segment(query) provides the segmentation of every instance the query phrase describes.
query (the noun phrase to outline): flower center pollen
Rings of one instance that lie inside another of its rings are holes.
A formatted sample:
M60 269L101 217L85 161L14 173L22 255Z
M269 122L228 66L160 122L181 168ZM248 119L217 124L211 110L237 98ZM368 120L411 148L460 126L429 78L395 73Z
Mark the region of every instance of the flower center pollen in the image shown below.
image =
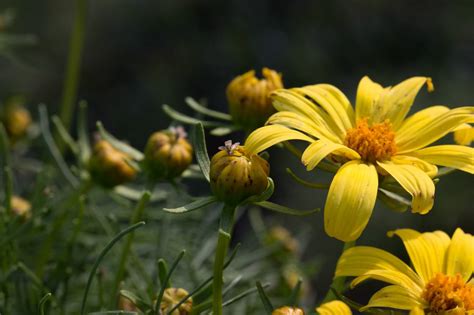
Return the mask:
M428 282L422 294L422 298L428 303L430 313L438 314L444 311L451 310L457 308L464 311L474 310L474 285L465 282L459 273L455 276L448 276L440 273Z
M382 123L374 124L369 126L367 119L362 119L357 122L356 127L348 130L344 141L345 145L359 153L363 160L368 162L383 161L388 159L395 154L397 150L395 140L395 133L392 131L391 124L388 120Z

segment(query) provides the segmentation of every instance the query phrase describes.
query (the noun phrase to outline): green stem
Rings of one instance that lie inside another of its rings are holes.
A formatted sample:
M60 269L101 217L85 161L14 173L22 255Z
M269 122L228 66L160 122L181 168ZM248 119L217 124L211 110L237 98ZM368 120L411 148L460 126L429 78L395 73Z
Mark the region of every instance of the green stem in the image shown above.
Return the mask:
M234 222L234 217L236 206L224 205L221 215L217 246L215 256L213 282L213 315L222 315L223 301L222 293L223 281L223 272L224 262L229 244L231 239L232 230Z
M70 40L65 82L63 87L62 104L60 110L60 117L67 131L69 131L74 110L74 105L76 101L77 95L80 68L85 36L85 28L87 12L87 0L76 0L76 10L74 24Z
M124 244L121 255L119 265L115 278L111 293L111 307L114 307L116 305L117 293L121 282L124 276L126 267L127 259L130 253L130 252L134 237L134 233L130 233L127 238ZM144 210L150 199L151 194L147 189L142 195L142 196L134 210L132 216L130 220L130 224L132 225L140 221L143 215Z
M344 286L346 277L335 277L332 282L328 291L325 297L322 302L323 303L329 302L333 300L337 299L337 297L334 293L333 290L339 293L343 291L344 291ZM343 251L342 249L341 256L347 250L355 246L355 241L345 242L344 244Z

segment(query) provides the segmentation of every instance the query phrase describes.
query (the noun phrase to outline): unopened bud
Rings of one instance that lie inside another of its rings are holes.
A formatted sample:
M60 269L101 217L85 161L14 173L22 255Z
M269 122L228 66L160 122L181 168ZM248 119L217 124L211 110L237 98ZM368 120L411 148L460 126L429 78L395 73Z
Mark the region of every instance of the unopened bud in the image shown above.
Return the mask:
M182 127L178 127L153 133L148 140L145 150L145 162L152 177L160 179L164 178L171 179L181 175L188 167L191 164L193 155L193 148L186 138L186 133Z
M225 142L225 146L218 148L221 150L211 158L210 172L210 180L211 188L215 196L220 200L228 204L236 205L249 197L261 194L267 188L269 171L269 165L267 161L255 154L250 155L246 153L245 148L237 143L233 144L230 140Z
M272 315L303 315L305 314L303 310L299 308L286 306L284 306L274 310L272 313Z
M160 311L164 314L168 314L168 312L184 298L188 295L187 291L181 288L166 288L160 306ZM193 301L191 297L190 297L175 310L170 315L186 315L190 314L193 306Z
M90 172L94 180L105 187L109 188L133 180L136 174L136 171L127 161L131 159L128 155L114 148L111 144L104 140L99 140L95 145L89 163Z
M258 79L255 75L255 71L249 71L233 79L228 86L226 91L230 114L234 123L248 130L252 130L263 125L269 116L275 112L271 100L269 96L271 92L277 89L283 88L281 75L275 71L264 67L262 70L263 79Z
M25 221L31 218L32 213L31 212L31 204L26 200L18 196L12 196L11 201L11 207L12 213L16 216L20 217L22 221Z
M13 142L15 142L21 138L26 135L28 129L32 123L32 119L30 113L24 106L24 99L21 97L12 97L6 101L4 109L2 113L2 121L4 125L8 135Z

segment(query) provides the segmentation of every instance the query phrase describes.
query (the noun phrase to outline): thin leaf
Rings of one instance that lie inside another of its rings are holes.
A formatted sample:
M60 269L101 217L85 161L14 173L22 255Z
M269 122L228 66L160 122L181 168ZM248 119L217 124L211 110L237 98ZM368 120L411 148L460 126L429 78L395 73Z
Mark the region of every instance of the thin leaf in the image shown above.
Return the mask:
M164 211L177 214L180 213L184 213L200 209L213 203L217 201L216 197L212 196L208 196L210 197L203 197L196 200L184 206L183 206L176 208L163 208Z
M294 173L290 168L286 168L286 172L292 177L292 179L304 186L315 189L329 189L330 184L315 183L309 182L301 178Z
M142 311L145 312L152 310L152 305L149 304L141 298L132 292L125 290L120 290L120 295L128 299L129 300Z
M87 106L88 106L86 101L80 101L79 106L77 126L78 143L80 159L80 165L84 168L87 163L91 154L91 148L89 139L89 135L87 121Z
M52 121L59 135L63 141L75 155L79 153L79 149L76 143L72 137L66 129L62 122L58 116L54 115L53 117L52 115Z
M160 258L158 261L157 266L158 264L158 276L161 287L162 287L168 288L172 286L169 279L166 283L166 279L168 272L168 268L167 264L165 260Z
M8 137L4 126L0 122L0 165L3 172L4 197L4 206L8 214L11 210L11 201L13 193L13 175L11 169L11 158L9 148L10 146Z
M203 124L199 122L195 125L193 127L191 131L192 133L192 138L196 159L203 175L209 183L210 180L210 162L209 157L206 146L206 142Z
M210 109L200 104L195 100L191 97L186 97L185 100L186 104L197 112L211 117L223 120L230 121L232 120L231 115Z
M133 159L138 160L138 161L143 160L144 156L144 154L123 141L121 141L116 138L105 129L100 121L98 122L97 123L97 127L102 138L108 142L115 148L120 151L128 155Z
M163 111L169 116L175 120L185 124L196 125L194 124L202 123L204 127L220 127L225 126L225 124L217 122L209 121L203 121L183 114L175 110L168 105L164 104L162 107Z
M224 136L236 131L240 129L236 126L229 125L231 126L225 126L219 127L212 129L209 133L214 136Z
M447 175L456 171L456 169L447 167L442 167L438 169L438 173L437 173L436 177L441 177Z
M302 280L303 279L299 278L297 283L293 289L291 293L288 301L288 305L292 306L296 306L297 304L298 299L300 295L301 290Z
M46 302L52 297L52 294L50 293L48 293L42 297L38 305L38 310L40 315L45 315L44 307Z
M141 199L143 191L144 190L138 190L127 186L121 185L114 187L113 191L118 195L125 198L133 201L137 201ZM165 191L161 190L154 192L150 199L151 202L154 202L163 200L166 198L167 194Z
M389 208L398 212L404 212L411 206L411 202L405 198L395 193L385 189L381 188L378 189L379 193L377 196L380 200L381 201L389 207Z
M271 202L265 201L261 201L263 202L258 202L254 203L254 204L264 208L270 210L281 213L290 215L301 216L311 215L312 214L320 211L320 207L312 210L296 210L288 207L282 206Z
M271 315L274 309L274 308L270 300L267 296L262 285L258 280L256 283L256 287L258 291L259 296L264 306L265 310L267 314Z
M243 203L244 204L248 204L260 202L268 200L272 195L274 191L274 184L273 180L269 177L267 177L268 181L267 187L265 191L259 195L255 196L252 196L246 199Z
M131 232L138 228L142 227L146 223L142 221L135 224L129 227L122 231L118 234L106 245L97 258L89 275L81 305L81 310L80 315L84 315L89 290L92 283L93 278L101 261L105 256L118 241L126 235Z

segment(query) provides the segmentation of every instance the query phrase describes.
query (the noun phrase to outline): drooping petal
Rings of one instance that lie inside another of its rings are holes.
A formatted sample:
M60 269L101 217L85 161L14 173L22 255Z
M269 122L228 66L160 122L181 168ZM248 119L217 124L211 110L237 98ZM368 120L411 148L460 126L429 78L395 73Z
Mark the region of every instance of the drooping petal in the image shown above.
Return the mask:
M306 135L298 131L287 128L283 126L277 125L271 125L269 126L265 126L257 129L250 134L246 140L245 145L245 150L250 154L256 154L276 144L284 141L293 140L300 140L309 142L313 142L314 140Z
M359 83L357 90L355 112L356 110L356 122L362 119L367 119L369 124L375 122L372 120L377 109L378 103L382 95L385 91L383 87L379 84L372 81L368 76L364 76Z
M403 132L400 131L396 133L396 141L399 154L410 152L425 147L441 138L461 125L467 123L474 122L474 107L459 107L439 115L432 119L426 119L417 123L413 128L410 126L406 126L414 131L409 133L405 131Z
M419 296L414 295L409 291L404 288L397 285L391 285L381 289L374 294L369 301L367 305L360 309L361 313L372 307L382 307L398 309L403 310L410 310L416 307L422 308L424 306L422 301Z
M421 87L426 83L428 84L428 90L432 86L430 78L424 77L412 77L400 83L392 88L389 88L387 92L383 94L379 102L379 109L374 113L376 118L375 122L382 122L388 119L391 123L394 130L397 130L408 113Z
M290 111L305 116L319 125L323 126L333 134L338 137L341 142L344 140L344 134L341 133L331 117L327 113L317 106L310 100L294 90L284 89L275 91L271 95L274 108L278 111Z
M360 159L360 155L355 151L343 145L331 142L324 140L317 140L307 147L302 156L302 163L306 166L308 171L314 169L321 160L325 158L328 154L332 153L343 156L351 160L356 159Z
M390 284L397 284L412 290L414 294L418 294L422 292L424 285L420 277L404 262L395 256L383 250L374 247L362 246L357 246L347 250L341 255L336 268L335 277L344 276L362 277L367 276L381 279L382 275ZM384 270L392 273L382 274ZM374 272L379 272L379 278ZM394 281L388 281L391 277ZM356 284L360 282L359 280Z
M320 315L352 315L352 312L349 307L344 302L337 300L336 300L326 303L325 303L320 306L316 308L316 312Z
M461 127L456 129L454 132L454 139L457 144L461 145L465 145L469 146L474 140L474 127L468 124L466 124Z
M351 119L347 111L348 108L352 109L352 107L347 107L340 103L338 99L333 96L333 94L324 89L317 85L312 85L301 88L293 89L303 95L310 98L316 106L321 107L323 111L327 112L337 126L340 132L345 133L346 130L353 128L353 124Z
M432 178L436 176L438 172L438 170L437 166L426 161L422 159L416 157L405 155L396 155L391 158L392 159L390 160L396 164L405 164L414 166L420 169L424 172L430 177Z
M435 186L431 178L424 172L415 166L403 164L395 164L391 162L378 162L378 165L384 169L388 173L412 196L412 212L416 213L425 214L429 212L433 207L434 201Z
M450 237L443 232L438 231L430 233L420 233L411 229L398 229L392 232L389 232L389 236L396 235L401 238L408 253L413 266L425 283L429 281L438 273L444 272L443 271L444 262L446 251L450 243Z
M471 234L465 233L458 227L453 235L452 239L446 254L446 275L455 275L458 273L460 273L466 283L470 278L474 270L474 238Z
M345 242L356 240L365 228L370 218L376 200L378 185L378 176L375 166L370 164L366 164L359 160L348 162L341 167L334 177L330 186L324 210L324 220L326 233L331 236Z
M411 155L419 158L427 162L435 164L458 169L469 173L474 174L474 148L460 145L439 145L422 149L409 153Z
M292 129L295 129L303 132L316 138L323 139L337 143L341 143L340 139L336 136L330 132L324 124L319 124L318 121L308 119L307 117L297 113L288 111L282 111L274 114L267 120L267 125L282 125Z

